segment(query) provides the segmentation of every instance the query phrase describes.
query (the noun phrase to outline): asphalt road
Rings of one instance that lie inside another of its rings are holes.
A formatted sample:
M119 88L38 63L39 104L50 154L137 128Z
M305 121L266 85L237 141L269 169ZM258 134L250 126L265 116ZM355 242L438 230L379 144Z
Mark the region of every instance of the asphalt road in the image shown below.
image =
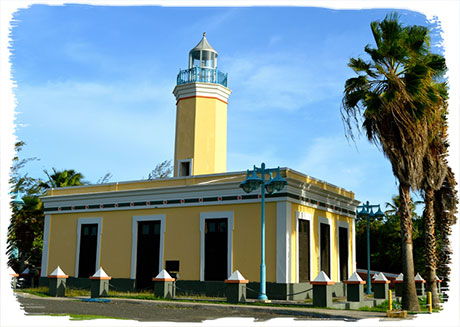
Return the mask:
M112 299L107 303L86 302L73 298L53 298L39 297L24 293L16 293L21 306L27 315L71 314L86 315L94 315L143 321L182 322L199 322L221 318L236 317L248 317L253 318L257 321L264 321L275 318L292 318L304 320L339 320L354 321L365 318L384 318L384 313L335 310L292 308L285 308L225 305L202 303L193 303L121 299Z

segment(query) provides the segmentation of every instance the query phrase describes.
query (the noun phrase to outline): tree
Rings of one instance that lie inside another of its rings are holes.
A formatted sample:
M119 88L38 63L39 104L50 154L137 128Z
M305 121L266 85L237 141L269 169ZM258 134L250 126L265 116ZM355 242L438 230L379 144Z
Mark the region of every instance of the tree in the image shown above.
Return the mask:
M397 14L392 14L380 22L371 22L371 28L377 48L366 45L365 51L371 58L370 62L359 58L351 58L349 64L358 76L348 79L345 84L344 97L342 103L342 117L345 124L347 136L353 138L353 127L360 128L360 121L369 140L379 146L392 165L393 172L399 182L399 193L401 204L399 210L400 218L403 272L404 276L402 300L402 307L407 310L419 311L420 307L415 289L414 272L410 189L419 190L423 175L423 161L428 143L428 128L434 101L438 100L430 78L445 66L443 57L429 53L429 30L422 26L411 26L403 27L398 21Z
M448 167L446 176L440 189L435 192L434 210L436 218L436 223L439 237L438 244L438 260L437 264L438 268L438 277L443 278L443 286L448 286L450 279L450 267L452 251L450 245L449 237L452 232L451 226L456 223L456 217L458 201L458 196L455 188L457 184L452 169Z
M447 86L443 83L438 84L439 94L438 98L439 102L432 118L430 122L429 134L430 138L423 162L424 172L422 183L422 192L425 202L425 206L423 214L424 234L425 242L424 246L425 250L425 274L427 290L432 293L432 302L434 307L438 309L440 301L437 289L436 271L437 267L437 245L435 229L435 218L434 209L435 191L440 189L447 174L448 165L446 159L448 145L447 138L447 124L446 120L447 112Z
M13 193L19 192L23 195L24 206L20 211L11 204L12 214L7 234L7 249L6 254L8 258L8 265L17 272L21 272L28 266L33 269L39 267L41 259L43 229L44 217L42 204L38 196L43 194L43 189L38 185L40 181L27 175L21 175L20 171L30 161L39 160L36 158L28 158L20 160L17 154L13 159L10 182ZM20 141L15 144L16 153L20 152L25 143Z
M52 168L53 172L54 173L50 175L45 169L44 172L48 178L48 182L40 182L40 186L46 189L49 188L67 187L74 186L79 186L87 183L83 180L84 176L80 173L77 173L74 169L58 171L54 168Z
M149 180L158 179L162 179L170 177L173 171L173 169L171 165L171 160L166 160L156 165L154 169L150 172L147 179Z

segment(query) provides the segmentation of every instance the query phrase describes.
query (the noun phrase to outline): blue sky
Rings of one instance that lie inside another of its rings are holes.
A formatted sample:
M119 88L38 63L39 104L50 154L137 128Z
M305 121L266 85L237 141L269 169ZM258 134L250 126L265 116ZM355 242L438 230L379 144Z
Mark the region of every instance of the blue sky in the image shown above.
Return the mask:
M174 158L175 99L172 94L179 69L187 68L189 50L198 43L204 31L210 44L219 52L219 69L228 73L231 93L228 108L228 171L244 170L264 161L268 166L288 167L355 192L357 200L385 205L398 190L389 163L378 149L362 137L354 144L347 141L341 119L340 108L345 80L355 74L347 66L350 57L364 56L364 45L373 43L369 23L376 20L382 20L392 9L352 10L336 10L304 7L188 8L70 5L60 6L34 5L15 13L11 35L12 75L18 87L13 90L17 100L16 137L26 143L20 157L38 157L39 161L29 163L24 170L31 176L44 178L43 169L74 169L83 173L86 180L94 183L107 172L114 174L110 182L143 179L161 161ZM398 9L403 24L422 24L437 29L422 13ZM442 40L438 32L432 34L434 46Z

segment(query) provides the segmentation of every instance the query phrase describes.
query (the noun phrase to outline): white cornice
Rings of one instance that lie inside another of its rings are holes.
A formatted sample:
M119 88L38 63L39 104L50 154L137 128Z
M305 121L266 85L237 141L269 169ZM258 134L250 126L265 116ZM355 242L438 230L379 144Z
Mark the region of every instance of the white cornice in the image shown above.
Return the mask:
M176 86L173 91L177 101L184 98L200 96L205 97L217 98L222 101L227 102L230 94L231 94L231 90L219 84L195 82L196 83L189 83Z

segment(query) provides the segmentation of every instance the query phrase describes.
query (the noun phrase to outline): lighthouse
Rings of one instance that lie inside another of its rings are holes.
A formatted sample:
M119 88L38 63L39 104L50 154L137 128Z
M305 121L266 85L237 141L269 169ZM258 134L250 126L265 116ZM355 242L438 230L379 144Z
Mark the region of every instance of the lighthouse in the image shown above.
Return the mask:
M231 92L227 85L228 75L218 70L217 62L218 54L207 41L205 32L202 39L189 53L189 64L188 69L180 70L173 93L176 98L176 121L174 167L174 176L191 176L226 172L227 140L227 110L228 98Z

